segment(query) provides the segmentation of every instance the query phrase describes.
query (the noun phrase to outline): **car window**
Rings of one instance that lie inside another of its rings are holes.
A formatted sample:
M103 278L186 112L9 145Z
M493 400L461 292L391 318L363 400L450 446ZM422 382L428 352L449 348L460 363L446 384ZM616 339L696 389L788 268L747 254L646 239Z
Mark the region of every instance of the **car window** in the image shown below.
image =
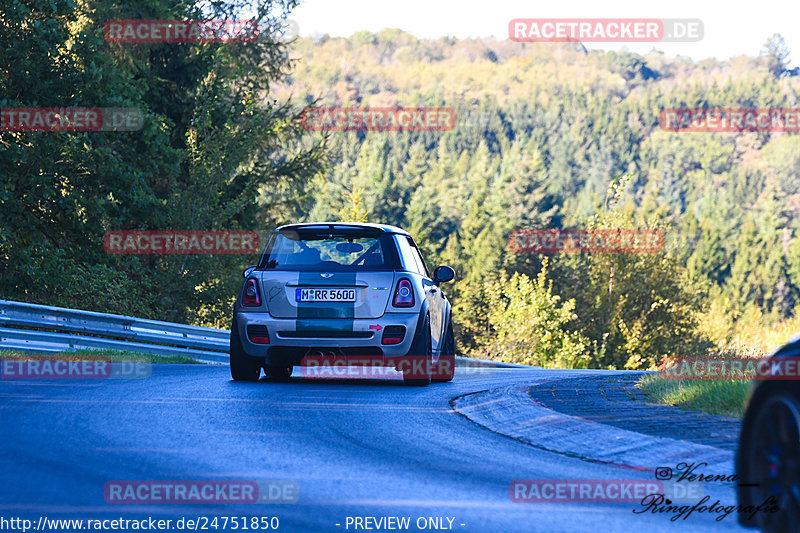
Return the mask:
M411 247L412 254L417 263L419 267L419 272L425 276L430 277L430 274L427 268L427 266L422 257L421 253L412 239L408 238L409 243Z
M295 232L282 232L274 235L268 246L259 268L281 270L311 270L318 269L342 271L393 269L395 263L392 256L388 253L392 246L387 246L387 239L382 236L371 236L320 234L307 234Z
M401 258L402 258L403 265L407 270L425 275L425 271L421 267L415 256L412 246L408 239L404 236L398 235L396 239Z

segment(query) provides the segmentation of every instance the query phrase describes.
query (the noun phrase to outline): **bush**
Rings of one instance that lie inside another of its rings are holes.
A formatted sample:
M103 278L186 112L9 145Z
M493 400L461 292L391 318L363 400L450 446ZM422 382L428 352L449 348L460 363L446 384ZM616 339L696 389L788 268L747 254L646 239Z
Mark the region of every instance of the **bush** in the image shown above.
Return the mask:
M484 284L489 310L488 318L492 333L481 342L493 358L508 362L560 368L586 368L590 360L588 353L588 340L579 333L566 331L565 325L577 318L574 313L575 303L573 299L562 303L561 298L552 292L552 282L547 281L547 261L535 280L524 274L514 273L509 280L507 273L501 273L500 278Z
M578 318L572 327L587 337L597 348L592 355L592 368L656 369L663 357L673 355L704 354L713 345L699 328L699 317L704 308L704 288L691 280L677 252L666 242L664 249L657 253L562 253L552 264L552 274L557 292L564 297L574 299ZM602 212L586 221L585 227L589 230L635 230L642 229L660 231L666 236L670 230L667 225L652 219L648 221L636 220L630 211L616 207L625 190L625 181L612 183L609 194L611 210Z

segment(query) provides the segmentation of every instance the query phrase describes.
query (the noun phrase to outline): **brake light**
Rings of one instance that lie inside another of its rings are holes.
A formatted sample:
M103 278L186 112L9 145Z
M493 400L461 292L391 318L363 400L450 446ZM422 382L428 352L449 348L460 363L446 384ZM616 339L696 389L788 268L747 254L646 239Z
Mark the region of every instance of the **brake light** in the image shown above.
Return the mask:
M244 291L242 303L245 306L259 306L261 305L257 281L251 278L246 281Z
M402 342L405 335L405 326L385 326L382 341L382 345L393 345L398 344Z
M400 279L397 285L393 301L393 306L398 307L413 307L415 304L413 288L411 282L407 279Z
M256 344L269 344L269 337L267 327L263 325L249 325L247 328L248 337L250 341Z

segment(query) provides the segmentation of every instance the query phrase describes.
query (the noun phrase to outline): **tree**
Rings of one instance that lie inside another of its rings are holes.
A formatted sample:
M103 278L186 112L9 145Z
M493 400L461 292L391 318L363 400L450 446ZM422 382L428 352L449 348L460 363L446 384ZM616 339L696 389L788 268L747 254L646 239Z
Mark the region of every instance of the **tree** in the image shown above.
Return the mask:
M560 297L553 293L552 280L547 280L547 260L544 260L542 268L535 279L530 279L526 274L514 273L510 278L504 273L496 280L487 283L484 290L487 297L488 317L492 332L480 340L483 349L495 359L516 363L559 368L586 368L590 362L589 342L582 334L567 330L565 326L576 319L574 299L562 302Z
M364 189L360 188L354 186L353 190L347 192L344 196L344 205L338 213L339 221L346 222L368 222L368 213L364 207L362 197Z
M765 58L768 71L776 78L780 77L788 71L790 52L782 35L778 34L773 34L766 42L762 54Z
M700 286L689 278L680 258L666 246L660 253L564 253L552 262L556 293L567 299L574 299L577 319L574 327L591 341L593 348L591 367L605 368L652 369L667 355L701 353L710 343L697 333L698 314L703 308L703 294ZM615 230L626 231L646 229L668 235L669 227L655 220L639 220L631 210L620 203L633 181L624 177L613 181L609 189L608 209L586 220L583 226L589 230Z
M232 255L217 256L177 255L113 256L102 251L103 234L108 230L186 230L255 229L294 217L309 179L325 167L325 141L311 139L301 128L298 111L289 103L270 100L271 85L284 77L289 67L286 45L270 37L294 2L265 0L247 7L247 13L269 30L252 43L117 44L103 41L103 22L112 19L224 19L245 18L241 2L175 3L168 5L156 0L142 0L120 4L64 0L9 3L0 8L0 47L9 76L0 76L1 107L136 107L144 113L144 127L137 132L0 132L0 294L7 298L222 326L229 316L230 304L240 281L234 273L254 259ZM120 294L118 286L131 289Z

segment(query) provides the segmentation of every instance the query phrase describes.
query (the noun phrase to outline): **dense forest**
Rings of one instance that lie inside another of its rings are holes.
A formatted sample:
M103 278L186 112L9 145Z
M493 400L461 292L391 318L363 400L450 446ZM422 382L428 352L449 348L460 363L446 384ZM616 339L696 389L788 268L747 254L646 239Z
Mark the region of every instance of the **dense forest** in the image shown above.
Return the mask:
M671 59L656 51L646 55L591 51L578 44L529 44L489 40L420 40L399 30L361 32L346 39L324 36L297 40L292 46L293 72L275 95L294 98L298 105L383 107L446 106L456 110L456 128L439 132L330 132L327 137L336 156L331 170L316 179L306 220L335 219L342 206L355 202L368 220L399 225L414 233L430 263L454 265L459 275L450 293L455 305L459 348L475 355L549 365L630 368L651 367L665 354L695 354L706 349L767 349L792 329L800 294L800 242L797 238L800 203L800 137L784 133L683 133L664 130L659 124L660 111L671 108L796 107L800 80L788 67L788 52L779 35L771 37L755 57L738 57L728 61ZM516 228L620 228L661 228L667 245L660 254L517 254L508 249L509 232Z
M453 303L458 347L461 354L561 367L650 368L665 355L696 355L705 350L769 349L799 327L800 283L800 137L783 133L683 133L662 130L658 118L663 108L796 107L800 80L788 67L788 52L779 36L770 37L762 51L724 61L586 50L582 45L458 39L421 40L399 30L357 33L348 38L280 39L281 18L295 2L261 2L257 7L258 26L266 29L255 43L199 44L120 44L103 41L103 22L112 19L196 18L214 8L214 19L242 16L239 3L167 6L152 0L118 5L60 0L12 2L0 12L0 107L131 106L145 111L144 128L134 132L0 132L0 298L227 327L242 268L257 259L250 256L111 255L103 250L103 234L110 230L225 229L265 230L286 222L340 219L396 224L412 232L431 265L450 264L458 277L446 290ZM664 251L652 254L529 254L509 251L509 233L518 228L654 228L664 232ZM299 116L307 106L450 107L456 112L456 126L448 131L364 132L310 132L302 129Z

